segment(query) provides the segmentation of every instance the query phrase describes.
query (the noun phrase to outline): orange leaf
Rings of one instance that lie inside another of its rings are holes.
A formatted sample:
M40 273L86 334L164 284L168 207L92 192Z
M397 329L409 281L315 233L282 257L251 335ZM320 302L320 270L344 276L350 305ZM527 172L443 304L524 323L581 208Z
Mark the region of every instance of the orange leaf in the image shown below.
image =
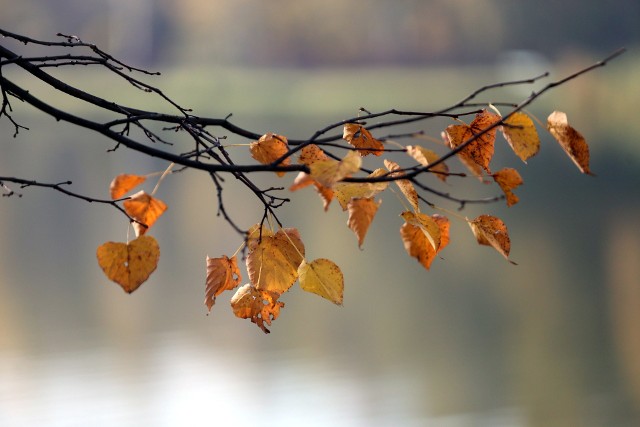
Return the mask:
M493 179L497 182L505 194L506 198L507 206L511 206L517 203L520 199L511 191L524 183L518 171L512 168L504 168L492 175Z
M237 317L244 318L250 318L252 323L255 323L265 333L271 333L264 324L271 325L273 321L277 319L280 313L280 309L284 307L284 303L277 301L280 295L279 293L256 289L252 284L245 284L237 290L231 300L231 306L234 313Z
M432 150L417 145L415 146L406 146L407 154L415 159L419 163L424 166L427 166L436 162L440 157ZM430 169L439 180L446 181L449 171L448 167L443 161Z
M279 229L275 234L263 228L261 240L259 237L260 227L253 227L247 243L249 250L246 262L250 282L259 290L271 291L280 294L287 291L298 278L297 270L304 257L305 247L296 228Z
M146 178L145 176L136 175L132 174L121 174L114 178L110 185L110 195L113 200L118 199L122 197L131 190L137 186L145 182Z
M373 137L370 132L361 125L353 123L348 123L344 125L343 138L353 146L357 148L361 156L365 156L369 154L373 154L377 156L381 155L384 149L383 143Z
M211 258L207 256L206 260L207 270L205 296L205 303L210 313L217 296L226 290L231 290L240 284L241 276L237 263L237 257L235 256L230 259L226 256L218 258Z
M436 223L439 228L440 236L440 245L436 251L428 239L422 228L411 223L407 222L403 224L400 231L406 252L413 257L428 270L435 256L449 244L449 220L445 217L436 214L430 218Z
M433 249L437 251L441 245L441 237L440 228L437 222L431 217L425 214L419 213L414 213L409 211L401 212L401 216L407 223L420 228L431 245Z
M327 259L321 258L314 260L310 263L303 261L298 270L300 286L303 290L317 294L337 305L342 305L343 301L344 280L343 274L338 266L333 262Z
M549 131L576 165L582 173L593 175L589 168L590 155L588 145L582 135L568 124L566 113L555 111L547 118L547 127Z
M301 149L299 157L299 163L304 164L308 166L318 161L323 160L327 160L328 158L324 151L314 144L309 144Z
M153 225L160 216L166 211L167 207L164 202L149 195L143 191L140 191L132 196L130 199L123 202L124 209L129 216L147 226L146 228L138 223L132 223L137 237L146 233Z
M352 198L348 204L349 217L347 223L348 227L353 231L358 239L359 247L362 247L364 239L370 225L371 224L380 205L380 202L374 202L373 197L369 198Z
M99 265L109 279L119 284L127 293L131 293L144 283L156 268L158 263L160 252L158 242L151 236L141 236L136 239L128 243L107 242L97 248L97 257Z
M534 124L530 117L526 114L521 112L516 112L505 120L505 125L501 126L501 129L505 138L517 156L524 162L538 153L540 146L540 141Z
M408 180L401 179L394 182L396 183L411 205L413 207L414 211L419 212L419 208L418 195L412 183ZM391 172L393 173L390 175L394 177L399 176L403 176L406 174L404 172L399 170L400 166L396 163L392 161L384 159L384 163L385 167Z
M359 170L362 164L362 160L356 151L349 151L341 161L337 161L332 159L317 161L310 165L310 176L314 179L321 185L328 188L332 188L334 184L346 177L350 176Z
M284 155L289 151L289 149L286 137L271 133L267 133L261 137L258 141L255 141L250 144L250 151L253 158L262 164L271 164ZM285 158L279 165L286 165L290 164L290 158ZM279 176L283 176L287 172L275 172Z
M355 198L370 198L375 196L385 190L390 182L386 181L381 182L365 183L340 182L335 184L333 188L335 195L343 210L343 211L347 210L349 201ZM366 177L369 178L373 178L381 176L388 173L384 169L378 168Z
M291 191L295 191L302 188L306 187L310 185L314 185L316 190L323 202L323 206L325 211L327 211L332 200L334 195L334 191L330 188L325 187L319 183L308 174L304 172L300 172L289 189Z
M516 264L514 262L509 260L510 244L510 240L507 228L503 221L496 217L488 215L482 215L468 222L479 244L484 245L491 246L513 264Z
M448 142L451 148L455 148L470 140L483 131L493 125L501 119L499 115L484 110L477 114L473 121L468 125L451 125L447 127L445 131L448 137ZM480 166L490 174L489 165L494 153L494 146L496 129L495 127L490 130L477 137L458 153L459 157L466 160L465 164L468 162L472 162Z

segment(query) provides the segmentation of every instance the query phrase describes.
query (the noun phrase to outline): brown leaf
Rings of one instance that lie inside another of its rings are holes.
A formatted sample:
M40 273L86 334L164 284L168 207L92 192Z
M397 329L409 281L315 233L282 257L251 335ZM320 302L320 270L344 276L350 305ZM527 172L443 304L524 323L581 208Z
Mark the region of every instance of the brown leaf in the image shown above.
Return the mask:
M205 296L205 304L210 312L215 302L217 296L226 290L231 290L238 286L241 280L241 275L237 263L237 257L235 256L230 259L226 255L219 258L211 258L207 256L206 260L207 270Z
M555 111L547 118L547 127L549 131L576 165L582 173L593 175L590 170L589 165L590 157L588 144L582 135L568 124L566 113Z
M510 240L507 228L501 219L488 215L482 215L468 222L479 244L484 245L491 246L513 264L516 264L514 262L509 260L510 244Z
M380 202L374 202L373 197L369 198L352 198L347 205L349 214L347 225L355 234L358 239L359 247L362 247L364 239L370 225L371 224L380 205Z
M311 292L321 296L337 305L342 305L343 301L344 281L343 274L339 267L333 262L327 259L316 259L309 263L303 261L298 270L300 286L304 291Z
M415 212L419 212L419 200L417 192L414 187L412 183L408 180L401 179L394 181L398 186L409 202L413 208ZM385 159L384 162L385 167L391 172L392 172L391 177L404 176L405 174L397 163Z
M304 164L308 166L318 161L323 160L327 160L328 158L324 151L314 144L309 144L301 149L299 157L299 163Z
M349 151L341 161L330 159L317 161L310 165L310 176L314 179L321 185L328 188L332 188L334 184L346 177L350 176L359 170L362 164L362 160L356 151Z
M316 190L323 202L323 206L325 211L327 211L332 200L334 195L334 191L330 188L325 187L319 183L308 174L304 172L300 172L289 189L291 191L295 191L302 188L306 187L313 184Z
M447 127L445 131L448 137L448 141L452 149L457 147L472 139L483 131L502 119L499 115L492 113L487 110L483 110L482 112L477 114L473 121L468 125L451 125ZM494 146L496 129L495 127L490 130L477 137L458 153L459 157L472 162L480 166L486 171L490 173L489 165L494 153Z
M424 166L428 166L439 160L439 156L432 150L417 145L413 146L406 146L407 154L413 158L419 163ZM430 169L439 180L446 181L449 171L448 167L443 161Z
M360 155L365 156L369 154L373 154L377 156L381 155L384 149L383 143L373 137L370 132L361 125L353 123L348 123L344 125L343 138L353 146L357 148Z
M151 236L141 236L129 243L107 242L97 248L97 257L99 265L109 279L119 284L127 293L131 293L144 283L156 268L159 260L160 252L158 242Z
M123 202L124 209L129 216L147 226L146 227L134 222L133 226L137 237L146 233L153 225L156 221L167 209L167 205L159 199L153 197L143 191L140 191L132 196L130 199Z
M524 183L518 171L512 168L504 168L492 175L493 179L497 182L503 191L506 197L506 202L509 207L517 203L520 199L511 191Z
M521 112L516 112L505 120L505 125L501 126L501 129L505 138L516 155L524 162L538 153L540 146L540 141L534 124L530 117L526 114Z
M114 178L110 185L110 195L113 200L119 199L122 197L132 189L146 181L146 177L138 175L130 174L121 174Z
M289 150L287 138L283 136L271 133L267 133L261 137L258 141L255 141L250 144L250 151L253 158L262 164L271 164L286 154ZM290 158L286 158L279 164L283 166L290 164ZM287 172L275 172L279 176L283 176Z
M258 290L250 283L244 285L237 290L231 300L231 306L234 313L237 317L251 319L251 322L256 324L265 333L271 333L264 324L271 325L273 321L277 319L280 313L280 309L284 307L284 303L278 301L280 294L274 292L263 290Z
M407 223L417 227L422 231L434 250L438 250L441 245L440 225L431 217L425 214L419 213L414 213L409 211L401 212L401 216Z
M342 207L343 211L347 211L349 200L356 198L370 198L375 196L385 190L388 187L389 181L382 181L383 182L363 183L341 182L335 184L333 188L336 198ZM369 178L375 178L386 174L388 173L384 169L378 168L366 177Z
M428 270L433 260L439 252L443 250L449 243L449 228L450 224L447 218L436 214L431 217L434 222L439 226L440 244L437 250L434 250L433 246L427 237L422 228L406 221L402 226L400 231L406 252L412 257L416 258L420 264Z

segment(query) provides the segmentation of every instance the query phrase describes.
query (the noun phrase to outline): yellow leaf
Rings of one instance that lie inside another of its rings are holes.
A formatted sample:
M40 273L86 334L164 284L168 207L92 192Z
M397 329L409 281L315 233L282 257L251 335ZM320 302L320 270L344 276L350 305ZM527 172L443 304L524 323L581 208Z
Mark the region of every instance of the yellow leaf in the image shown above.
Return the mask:
M215 302L217 296L226 290L230 290L238 286L241 280L241 275L237 263L237 257L235 256L230 259L226 255L219 258L211 258L207 256L206 260L207 270L205 296L205 304L210 312Z
M401 216L407 223L419 228L423 233L435 251L439 250L441 243L441 238L440 227L436 221L431 217L425 214L419 213L414 213L409 211L401 212Z
M141 191L133 195L130 199L123 202L124 210L129 216L147 226L146 228L138 223L132 223L137 237L146 233L153 225L160 216L166 211L167 207L165 203L159 199L153 197L142 191Z
M343 275L340 269L336 264L329 260L320 258L308 263L305 261L299 266L298 270L300 285L303 290L314 293L338 305L342 305L343 301L344 280Z
M233 311L236 316L242 318L248 318L259 327L265 333L271 333L264 324L271 325L273 321L277 319L280 313L280 309L284 307L284 303L278 301L280 294L273 292L255 289L252 284L245 284L237 290L230 302Z
M145 176L136 175L132 174L121 174L114 178L110 185L110 195L113 200L118 199L122 197L131 190L137 186L145 182L146 178Z
M482 215L468 222L479 244L484 245L491 246L513 264L516 264L514 262L509 260L510 244L510 240L507 228L503 221L496 217L488 215Z
M370 198L375 196L385 190L388 186L389 182L384 180L383 182L363 183L340 182L335 184L333 188L335 195L343 210L343 211L347 210L347 206L350 200L356 198ZM388 172L380 168L369 174L367 178L375 178L383 175Z
M313 184L316 190L323 202L323 206L325 211L327 211L332 200L334 195L334 191L330 188L325 187L319 183L308 174L304 172L300 172L289 189L291 191L295 191L302 188L306 187Z
M506 198L507 206L511 206L517 203L520 199L511 191L524 183L518 171L512 168L504 168L492 175L493 179L497 182L505 194Z
M119 284L126 292L130 293L136 290L142 283L146 281L151 274L156 268L158 263L160 252L158 242L151 236L141 236L136 239L128 243L110 242L105 243L97 248L97 257L99 265L109 279Z
M436 162L440 157L432 150L417 145L415 146L406 146L407 154L413 158L419 163L424 166L427 166ZM439 180L446 181L449 171L448 167L443 161L430 169Z
M547 118L547 127L549 131L576 165L582 173L593 175L590 170L589 165L590 157L588 145L582 135L568 124L566 113L555 111Z
M510 145L515 154L524 162L538 153L540 146L540 141L534 124L530 117L526 114L521 112L516 112L505 120L505 125L501 126L501 129L505 138Z
M328 188L332 188L334 184L346 177L350 176L359 170L363 161L356 151L349 151L341 161L337 161L332 159L323 160L314 162L309 166L310 170L310 176L314 179L321 185Z
M380 202L374 202L373 197L369 198L353 198L349 201L348 206L349 215L347 223L348 227L353 231L358 239L359 248L362 246L365 236L372 221L380 205Z
M400 231L405 249L409 256L413 257L428 270L435 256L449 244L449 220L445 217L436 214L431 217L438 226L440 233L440 244L438 250L434 250L434 247L428 239L422 228L411 223L407 222L403 224Z
M381 155L384 149L383 143L373 137L370 132L361 125L353 123L348 123L344 125L343 138L353 146L357 148L360 155L365 156L369 154L373 154L377 156Z
M299 163L304 164L308 166L318 161L323 160L327 160L328 158L324 151L314 144L310 144L302 148L300 152L299 159Z
M249 251L246 261L247 269L250 281L258 290L266 290L280 294L286 292L298 278L297 271L300 264L303 260L305 251L303 243L298 232L295 228L280 229L274 234L263 228L262 239L259 238L259 228L254 227L247 244Z
M412 183L408 180L401 179L394 182L396 183L411 205L413 207L414 211L419 212L419 200L417 192L414 187ZM384 159L384 163L385 167L393 174L390 175L394 177L399 176L405 176L404 172L400 171L400 166L396 163L392 161Z
M445 131L448 137L448 141L452 149L457 147L472 139L486 129L493 125L501 119L499 115L492 113L487 110L483 110L482 112L477 114L473 121L468 125L451 125L447 127ZM496 130L495 127L490 130L477 137L458 153L459 157L465 159L465 164L472 162L478 165L490 174L489 165L494 153L494 146Z
M250 144L250 151L253 158L262 164L271 164L286 154L289 150L287 138L283 136L271 133L267 133L261 137L258 141L255 141ZM290 164L290 158L286 158L279 164L284 166ZM275 172L278 176L282 176L287 172Z

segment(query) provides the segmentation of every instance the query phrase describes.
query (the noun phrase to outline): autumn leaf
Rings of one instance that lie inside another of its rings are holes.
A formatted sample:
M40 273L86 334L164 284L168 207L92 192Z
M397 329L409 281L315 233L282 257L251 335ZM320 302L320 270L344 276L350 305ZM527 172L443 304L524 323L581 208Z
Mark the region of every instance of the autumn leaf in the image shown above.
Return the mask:
M304 164L308 166L318 161L323 160L327 160L328 158L324 151L314 144L309 144L301 149L299 157L299 163Z
M373 137L370 132L361 125L353 123L348 123L344 125L343 138L353 146L357 148L360 155L365 156L369 154L373 154L377 156L381 155L384 149L383 143Z
M249 252L246 260L246 264L250 282L259 290L266 290L280 294L286 292L298 278L297 270L304 257L305 247L296 228L279 229L275 234L264 228L262 230L262 239L259 238L260 228L254 227L247 242Z
M97 248L97 257L99 265L109 279L119 284L126 292L131 293L137 289L141 284L145 282L157 266L160 254L159 246L156 240L151 236L144 235L128 243L112 242L107 242Z
M146 181L146 177L138 175L130 174L122 174L115 177L112 181L110 185L110 195L113 200L119 199L122 197L132 189Z
M343 301L344 280L343 275L339 267L333 262L327 259L320 258L314 260L310 263L303 261L298 270L300 286L305 291L314 293L338 305L342 305Z
M362 164L362 160L356 151L349 151L341 161L337 161L332 159L323 160L314 162L309 166L310 170L310 176L321 185L328 188L332 188L334 184L346 177L350 176L359 170Z
M419 213L414 213L409 211L405 211L400 214L405 221L405 222L418 228L422 231L434 250L438 250L441 245L441 237L440 228L437 222L431 217L425 214Z
M530 117L526 114L518 111L513 114L503 122L505 123L501 128L502 133L516 155L524 162L538 153L540 146L540 141L534 124Z
M310 185L314 185L316 191L319 195L323 202L323 207L326 212L334 196L334 191L330 188L326 187L319 183L308 174L304 172L300 172L289 189L291 191L295 191L302 188L306 187Z
M457 157L462 164L476 177L483 183L490 183L483 177L483 168L478 164L470 158L466 156L462 156L458 153ZM451 148L452 146L449 136L446 131L441 132L441 136L444 142L447 146Z
M504 168L492 175L493 179L496 181L503 191L506 197L506 202L509 207L517 203L520 199L511 191L524 183L518 171L512 168Z
M432 150L417 145L413 146L406 146L407 154L416 160L420 164L424 166L428 166L439 160L439 156ZM449 171L448 167L443 161L430 169L439 180L446 181Z
M440 239L440 245L436 251L421 226L415 226L413 222L406 222L402 226L400 232L406 252L412 257L416 258L420 264L428 270L433 261L438 253L444 249L449 244L449 230L450 224L448 219L443 216L435 214L431 218L437 225L439 229Z
M147 226L145 227L138 223L132 223L137 237L146 233L153 225L160 216L166 211L167 207L165 203L159 199L153 197L143 191L141 191L131 196L131 199L124 201L123 204L125 212L132 218Z
M333 188L335 196L344 211L348 210L348 204L350 200L357 198L370 198L375 196L385 190L390 182L386 181L368 183L364 182L340 182L335 184ZM378 168L366 177L369 178L374 178L382 176L388 173L385 169Z
M417 192L414 187L412 183L407 180L401 179L394 181L398 186L415 211L419 213L419 200ZM404 176L404 172L400 171L400 166L396 163L392 161L385 159L384 162L385 167L391 172L393 173L390 175L394 177L399 176Z
M482 112L478 113L472 122L468 125L451 125L447 127L445 131L448 137L448 141L452 149L462 145L493 125L501 119L499 115L492 113L487 110L483 110ZM480 166L486 171L490 173L489 165L494 153L494 146L496 130L495 127L477 137L458 153L459 157L463 158L468 162L472 162Z
M347 225L355 234L358 240L359 247L362 247L364 239L369 227L373 220L381 202L375 202L372 197L370 198L352 198L347 205L349 214Z
M258 141L255 141L250 144L250 151L253 158L262 164L271 164L286 154L289 150L287 138L283 136L271 133L268 133L260 137ZM286 158L279 164L284 166L290 164L290 158ZM275 173L279 176L284 176L286 172L281 171Z
M559 111L555 111L547 118L547 127L549 131L582 173L592 175L589 166L590 157L588 144L582 135L572 127L568 123L567 117L565 113Z
M257 289L250 283L244 285L237 290L230 302L233 311L236 316L240 318L248 318L259 327L265 333L270 333L270 331L265 325L271 325L273 321L277 319L280 313L280 309L284 307L284 303L278 301L280 293Z
M210 312L215 302L217 296L226 290L231 290L238 286L241 280L241 275L237 263L237 256L230 258L224 256L217 258L211 258L207 256L206 259L207 270L205 296L205 304Z
M509 260L510 244L510 240L507 228L501 219L488 215L480 215L480 216L468 222L479 244L484 245L491 246L513 264L516 262Z

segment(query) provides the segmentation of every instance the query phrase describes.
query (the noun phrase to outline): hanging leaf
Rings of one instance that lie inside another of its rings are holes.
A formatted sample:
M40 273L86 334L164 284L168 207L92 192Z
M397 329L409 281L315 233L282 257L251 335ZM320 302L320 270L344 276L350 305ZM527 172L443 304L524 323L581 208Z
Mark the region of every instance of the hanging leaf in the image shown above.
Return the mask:
M217 296L226 290L231 290L238 286L241 280L241 275L237 263L237 257L228 258L226 255L219 258L211 258L207 256L206 259L207 273L206 277L205 304L210 312L215 302Z
M492 113L487 110L483 110L482 112L478 113L472 122L468 125L451 125L447 127L445 131L447 135L450 146L453 149L465 143L475 137L463 150L458 153L459 157L465 159L466 162L472 162L480 166L486 171L490 173L489 165L494 153L494 146L496 130L495 127L476 137L482 132L492 126L502 118L499 115Z
M418 145L412 146L406 146L407 154L416 160L420 165L427 166L436 162L440 158L434 151ZM445 182L448 176L449 170L448 166L443 161L430 169L437 178Z
M146 177L138 175L130 174L121 174L114 178L110 185L110 195L113 200L119 199L134 188L146 181Z
M108 278L117 283L128 293L135 291L140 285L146 281L151 274L156 268L159 260L160 252L158 242L151 236L141 236L136 239L128 243L112 242L107 242L97 248L97 255L98 263Z
M362 247L364 239L369 227L373 220L381 202L374 202L373 197L369 198L352 198L347 205L349 214L347 223L348 227L353 231L358 239L359 247Z
M468 222L479 244L484 245L491 246L513 264L517 264L509 259L510 245L510 240L507 228L501 219L488 215L482 215Z
M271 164L286 154L289 150L287 138L283 136L271 133L267 133L261 137L258 141L255 141L250 144L250 151L253 158L262 164ZM290 164L290 158L286 158L279 164L283 166ZM286 172L276 172L277 176L282 176L286 174Z
M349 151L341 161L337 161L332 159L323 160L312 163L309 167L311 172L310 176L314 179L321 185L328 188L332 188L334 184L346 177L350 176L359 170L362 164L362 160L356 151Z
M301 149L299 157L299 163L304 164L308 166L316 162L316 161L327 160L328 158L324 151L314 144L309 144Z
M300 286L305 291L314 293L338 305L342 305L343 301L344 279L340 268L330 260L321 258L314 260L310 263L303 261L298 270Z
M458 154L457 157L460 162L476 177L483 183L489 183L489 181L485 180L482 167L470 158L469 157ZM441 132L441 136L445 144L446 145L451 148L452 146L449 136L445 131Z
M492 175L493 179L497 182L503 191L506 197L506 202L509 207L517 203L520 199L511 191L524 183L517 170L510 168L504 168Z
M504 121L505 124L500 128L505 138L514 152L524 163L539 152L540 142L534 123L528 115L522 112L516 112Z
M409 211L401 212L401 217L409 224L418 227L423 233L435 251L439 249L441 245L441 237L440 228L437 222L431 217L425 214L419 213L414 213Z
M344 125L343 138L353 146L357 148L360 155L364 157L369 154L373 154L377 156L381 155L384 149L383 143L373 137L370 132L361 125L353 123L348 123Z
M410 222L406 222L402 226L400 232L406 252L412 257L416 258L420 264L429 270L431 265L437 254L445 248L449 242L449 230L450 224L448 218L435 214L431 218L437 225L439 229L440 241L440 245L436 251L425 233L423 228Z
M124 209L127 214L134 219L146 225L146 227L134 222L133 227L137 236L140 236L146 233L154 224L161 215L166 211L167 207L164 202L151 196L143 191L140 191L132 196L130 199L123 202Z
M592 175L589 166L590 157L588 144L582 135L572 127L568 123L567 117L565 113L559 111L555 111L547 118L547 128L552 135L558 142L567 154L576 165L582 173Z
M419 200L417 192L412 183L408 180L401 179L394 181L409 202L413 208L415 212L419 212ZM405 174L397 163L385 159L384 162L385 167L391 172L392 172L391 177L404 176Z
M376 196L387 188L389 183L388 181L380 181L382 182L364 183L340 182L335 184L333 188L336 198L345 212L346 212L349 201L356 198L370 198ZM367 176L367 178L375 178L387 174L386 170L380 168L377 169Z
M251 319L251 322L256 324L265 333L270 333L265 324L270 326L274 320L278 318L281 309L286 304L278 301L280 294L274 292L256 289L252 284L245 284L237 290L230 302L233 311L236 316L240 318Z
M325 211L327 211L332 200L334 195L334 191L330 188L325 187L319 183L308 174L304 172L300 172L295 179L292 185L289 189L291 191L295 191L302 188L306 187L313 184L316 190L323 202L323 206Z

